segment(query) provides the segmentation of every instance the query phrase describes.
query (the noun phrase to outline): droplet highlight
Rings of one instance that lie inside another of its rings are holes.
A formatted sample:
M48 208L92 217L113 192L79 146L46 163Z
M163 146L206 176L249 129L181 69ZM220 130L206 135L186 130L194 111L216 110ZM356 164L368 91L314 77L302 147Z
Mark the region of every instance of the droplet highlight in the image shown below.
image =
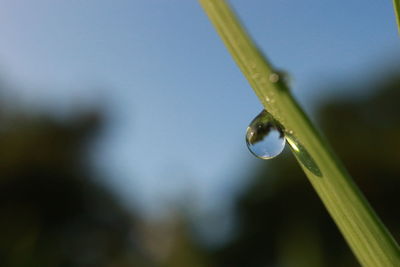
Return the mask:
M297 140L293 134L289 133L287 133L285 137L290 147L298 161L302 164L303 167L315 175L319 177L323 176L321 171L314 159L311 156L302 144Z
M270 82L275 83L277 83L280 79L280 77L278 73L271 73L269 77Z
M283 150L285 146L285 139L284 134L282 130L278 125L278 124L269 113L264 109L250 124L247 129L246 134L246 140L247 146L252 154L259 158L264 159L270 159L275 157L279 155Z

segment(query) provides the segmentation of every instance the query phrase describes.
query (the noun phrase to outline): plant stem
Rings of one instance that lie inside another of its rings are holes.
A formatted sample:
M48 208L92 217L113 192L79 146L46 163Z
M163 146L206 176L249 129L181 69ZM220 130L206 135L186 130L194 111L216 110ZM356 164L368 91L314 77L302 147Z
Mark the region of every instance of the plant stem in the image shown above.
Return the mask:
M199 0L201 4L232 56L252 87L267 111L281 124L285 131L293 137L287 139L295 155L312 185L318 194L357 258L363 266L383 267L400 266L400 251L397 244L370 206L345 169L325 141L318 133L306 115L292 97L284 82L279 79L279 73L275 71L252 41L228 5L224 0ZM305 154L316 166L318 172L313 171L302 158ZM298 150L299 144L303 152Z
M398 30L400 35L400 0L393 0L393 5L395 13L397 24Z

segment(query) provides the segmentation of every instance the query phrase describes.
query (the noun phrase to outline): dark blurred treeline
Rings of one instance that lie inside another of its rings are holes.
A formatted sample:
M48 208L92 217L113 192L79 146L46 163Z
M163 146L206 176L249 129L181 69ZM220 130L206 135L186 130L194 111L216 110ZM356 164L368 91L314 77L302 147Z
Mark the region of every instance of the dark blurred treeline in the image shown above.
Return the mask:
M250 185L236 198L235 207L237 226L230 240L218 247L211 248L199 242L194 236L189 218L181 213L172 214L168 220L154 222L149 221L123 206L118 199L101 181L87 163L86 150L103 126L102 114L98 112L88 112L70 119L63 119L16 110L0 110L0 266L12 267L27 266L144 266L188 267L193 266L250 267L279 266L287 267L359 266L291 154L287 152L272 161L261 163L249 176ZM400 75L392 75L371 85L377 92L361 99L334 99L321 106L318 112L321 127L332 145L391 232L400 240L400 216L397 205L400 199L400 109L397 102L400 97Z
M87 156L88 149L102 129L104 122L102 112L90 111L64 119L52 115L17 109L17 105L6 104L9 108L0 110L0 267L16 267L91 266L95 267L156 266L186 266L187 261L192 266L204 266L205 258L197 252L199 247L189 236L189 227L181 215L173 215L162 222L146 220L120 203L120 199L102 183L103 178L91 168Z
M100 115L95 113L83 114L79 117L64 121L58 120L49 116L27 114L23 115L20 111L13 113L6 111L1 119L0 140L0 238L0 266L107 266L111 263L120 264L141 260L141 256L130 237L135 234L135 216L125 211L110 193L100 185L86 165L85 152L86 144L99 129L101 122Z

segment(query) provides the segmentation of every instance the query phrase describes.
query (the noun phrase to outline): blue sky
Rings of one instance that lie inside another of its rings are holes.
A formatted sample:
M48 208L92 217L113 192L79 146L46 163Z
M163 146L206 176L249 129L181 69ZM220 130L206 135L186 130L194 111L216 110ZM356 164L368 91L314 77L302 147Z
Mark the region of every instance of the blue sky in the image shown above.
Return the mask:
M196 0L80 0L0 0L0 76L13 90L10 95L33 109L46 110L62 115L90 106L103 105L107 113L108 126L92 153L96 165L108 183L114 187L128 203L135 203L151 211L157 211L181 192L192 201L205 208L212 207L240 188L246 173L262 162L250 155L245 146L244 135L247 125L262 109L256 97L227 52ZM336 92L328 89L330 84L363 79L366 73L377 74L382 67L400 61L400 48L391 1L353 0L346 1L234 0L232 4L256 41L274 65L289 72L294 82L293 92L309 113L319 100L348 93L350 98L365 92Z

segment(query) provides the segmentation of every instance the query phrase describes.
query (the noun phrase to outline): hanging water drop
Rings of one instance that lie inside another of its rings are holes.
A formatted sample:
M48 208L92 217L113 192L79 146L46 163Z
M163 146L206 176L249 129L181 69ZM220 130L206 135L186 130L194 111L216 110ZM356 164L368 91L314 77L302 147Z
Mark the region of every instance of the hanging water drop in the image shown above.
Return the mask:
M264 109L250 124L247 129L246 136L246 142L249 149L252 154L259 158L264 159L269 159L274 157L278 155L283 151L285 144L285 140L283 132L280 128L276 122L269 113Z

